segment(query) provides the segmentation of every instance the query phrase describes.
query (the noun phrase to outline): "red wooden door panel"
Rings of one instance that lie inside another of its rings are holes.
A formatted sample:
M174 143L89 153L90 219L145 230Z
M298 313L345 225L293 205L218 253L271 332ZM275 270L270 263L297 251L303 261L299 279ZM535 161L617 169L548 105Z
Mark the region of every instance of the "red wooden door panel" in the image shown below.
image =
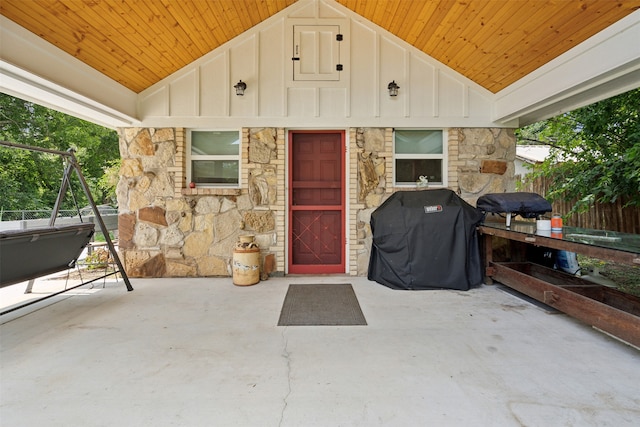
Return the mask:
M341 273L345 272L344 245L344 133L336 131L326 132L313 132L291 131L290 136L290 173L289 198L290 202L289 231L289 273L308 273L312 274L329 273Z

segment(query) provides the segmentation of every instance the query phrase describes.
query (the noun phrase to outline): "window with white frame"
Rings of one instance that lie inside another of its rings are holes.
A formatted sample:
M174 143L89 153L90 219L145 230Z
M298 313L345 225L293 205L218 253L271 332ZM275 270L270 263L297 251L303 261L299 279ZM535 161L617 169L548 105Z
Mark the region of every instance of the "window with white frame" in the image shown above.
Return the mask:
M444 134L443 130L397 129L394 132L394 182L396 186L415 186L422 176L426 178L431 186L446 186L446 163Z
M199 186L213 186L238 187L240 183L240 131L191 130L188 134L189 155L188 164L188 174L190 181Z

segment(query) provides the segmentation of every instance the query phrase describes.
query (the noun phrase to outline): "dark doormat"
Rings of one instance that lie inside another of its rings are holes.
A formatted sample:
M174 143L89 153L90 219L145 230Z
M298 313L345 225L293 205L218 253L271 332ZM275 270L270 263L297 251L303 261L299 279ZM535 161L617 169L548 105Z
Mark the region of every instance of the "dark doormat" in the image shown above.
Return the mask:
M362 312L356 296L351 284L291 284L285 297L279 320L277 326L309 326L342 325L367 325L366 320Z

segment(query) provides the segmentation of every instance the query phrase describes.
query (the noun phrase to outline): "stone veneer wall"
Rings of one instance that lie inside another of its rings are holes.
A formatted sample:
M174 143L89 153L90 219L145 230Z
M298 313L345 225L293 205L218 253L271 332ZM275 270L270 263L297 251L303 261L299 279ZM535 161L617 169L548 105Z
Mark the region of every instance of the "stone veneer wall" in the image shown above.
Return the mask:
M189 189L186 180L186 137L184 129L127 128L120 130L121 175L117 190L119 210L119 247L127 273L132 277L183 277L230 276L233 250L239 235L253 234L261 250L262 272L276 274L284 272L285 218L285 171L284 130L272 128L246 129L242 130L241 175L241 189L203 188Z
M128 274L132 277L179 277L230 276L233 248L240 234L254 234L262 253L263 274L283 274L285 270L286 177L285 130L281 128L242 129L241 184L239 189L189 188L186 181L186 135L184 129L127 128L120 130L121 176L117 190L119 209L119 248ZM393 188L393 128L350 128L349 132L348 187L348 252L349 274L363 276L367 274L372 237L369 222L371 213L394 191L414 188ZM514 191L515 137L511 129L485 129L453 128L447 130L448 186L473 206L480 195L491 192Z
M350 132L349 182L350 186L349 224L350 228L349 274L363 276L367 274L372 239L372 235L369 223L371 214L389 195L398 190L410 191L418 189L409 187L393 188L393 130L389 128L352 128ZM474 206L478 197L483 194L515 191L514 173L515 145L515 135L511 129L491 128L493 129L453 128L447 130L448 188L454 190L466 201Z

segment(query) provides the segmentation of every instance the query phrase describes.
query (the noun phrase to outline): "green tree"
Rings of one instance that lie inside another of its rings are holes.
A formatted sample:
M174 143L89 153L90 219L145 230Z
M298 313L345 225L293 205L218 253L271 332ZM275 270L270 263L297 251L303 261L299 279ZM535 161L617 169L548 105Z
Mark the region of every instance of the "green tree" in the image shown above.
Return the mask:
M532 176L544 176L551 180L550 191L547 195L551 200L578 200L571 212L580 212L585 211L596 202L601 203L614 202L619 198L625 200L626 206L640 206L640 89L637 89L523 128L517 132L520 141L544 143L552 147L550 155L540 166L534 168Z
M106 171L119 157L118 136L115 131L5 94L0 94L0 139L11 142L63 151L74 149L84 177L88 184L93 198L97 204L114 202L115 186L106 186L100 181ZM53 207L57 195L64 166L60 156L2 147L0 147L0 179L2 183L2 190L0 194L0 209L7 210L34 209L49 209ZM73 192L81 207L87 204L87 200L75 176L72 180ZM72 197L65 197L62 209L74 209L74 203Z

